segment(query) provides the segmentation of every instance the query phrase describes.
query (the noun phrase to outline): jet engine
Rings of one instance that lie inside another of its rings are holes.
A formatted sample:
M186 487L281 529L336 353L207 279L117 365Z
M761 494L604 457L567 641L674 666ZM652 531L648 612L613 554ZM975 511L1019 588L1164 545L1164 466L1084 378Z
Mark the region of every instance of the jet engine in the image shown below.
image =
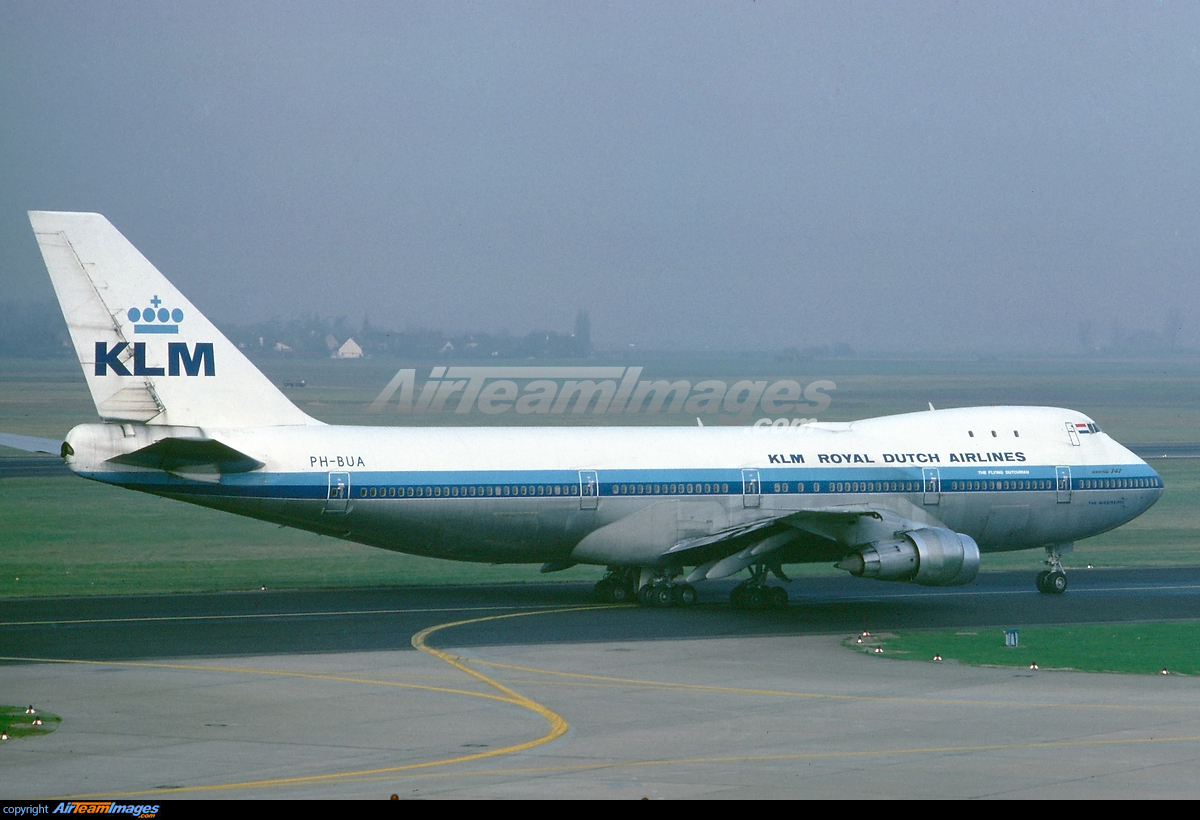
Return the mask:
M895 540L877 542L845 557L834 566L857 576L887 581L906 581L929 586L950 586L967 584L976 577L980 564L980 553L976 542L969 536L942 528L924 528L903 533Z

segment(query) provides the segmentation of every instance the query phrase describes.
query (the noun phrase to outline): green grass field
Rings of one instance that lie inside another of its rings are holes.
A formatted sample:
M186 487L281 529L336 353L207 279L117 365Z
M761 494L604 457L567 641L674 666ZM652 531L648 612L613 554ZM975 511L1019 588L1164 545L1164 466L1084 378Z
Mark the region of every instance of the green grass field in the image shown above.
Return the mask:
M933 662L937 654L943 663L957 662L972 665L1029 667L1035 663L1039 670L1066 669L1079 671L1160 674L1164 668L1171 674L1200 675L1200 630L1194 622L1111 624L1062 627L1021 627L1018 631L1018 646L1006 647L1004 630L912 632L895 635L890 634L846 639L844 646L875 655L875 647L883 648L882 657Z
M9 740L23 738L44 736L56 730L61 723L61 718L57 715L38 710L31 714L27 713L26 708L6 705L0 705L0 731L7 736Z
M583 567L543 576L536 567L473 565L400 555L68 477L0 479L0 597L384 585L597 580L602 569ZM666 357L642 363L647 378L792 378L802 382L825 377L838 383L824 420L842 420L923 409L930 400L937 406L1014 403L1067 405L1088 413L1117 439L1129 444L1193 442L1200 437L1200 362L1064 362L844 361L787 363ZM1067 567L1200 564L1200 460L1155 460L1168 488L1161 501L1145 515L1119 529L1081 543L1065 558ZM400 363L266 360L263 369L277 383L305 378L310 386L286 392L307 411L327 422L364 424L483 423L480 414L414 417L366 410ZM37 362L0 360L0 431L51 438L60 437L75 424L97 420L78 365L72 361ZM1040 552L985 555L983 569L1040 568ZM667 415L618 417L622 423L695 423L691 418ZM790 568L799 575L840 573L826 565ZM578 424L590 417L540 416L545 422ZM507 414L487 419L530 424L531 417Z
M408 556L270 524L67 476L59 478L5 480L0 504L2 571L0 597L212 591L269 588L309 588L543 581L536 565L495 567ZM598 568L577 568L553 575L554 580L600 579L604 572Z

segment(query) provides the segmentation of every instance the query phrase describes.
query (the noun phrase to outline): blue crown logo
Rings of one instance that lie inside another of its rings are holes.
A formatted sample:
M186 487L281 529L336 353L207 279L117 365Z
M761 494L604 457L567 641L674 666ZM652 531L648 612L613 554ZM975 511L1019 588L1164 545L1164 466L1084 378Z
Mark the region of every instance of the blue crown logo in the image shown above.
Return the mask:
M170 310L162 306L162 300L156 295L149 301L152 306L143 309L135 308L130 308L127 313L128 319L134 323L134 334L177 334L179 330L179 323L184 319L184 312L178 308Z

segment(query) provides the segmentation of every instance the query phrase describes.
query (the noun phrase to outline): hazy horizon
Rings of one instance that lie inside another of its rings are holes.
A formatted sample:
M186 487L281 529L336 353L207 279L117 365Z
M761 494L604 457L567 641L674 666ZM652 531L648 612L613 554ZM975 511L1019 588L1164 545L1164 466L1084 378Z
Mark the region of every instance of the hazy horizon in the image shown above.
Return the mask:
M1200 6L1193 4L798 4L766 2L722 4L395 3L99 6L87 3L9 2L0 11L0 243L3 298L27 302L54 298L24 212L30 209L101 211L202 310L221 326L317 313L399 330L568 331L578 308L590 311L595 346L607 350L778 350L844 343L861 352L1076 355L1087 326L1097 345L1135 332L1154 333L1188 350L1200 347L1200 127Z

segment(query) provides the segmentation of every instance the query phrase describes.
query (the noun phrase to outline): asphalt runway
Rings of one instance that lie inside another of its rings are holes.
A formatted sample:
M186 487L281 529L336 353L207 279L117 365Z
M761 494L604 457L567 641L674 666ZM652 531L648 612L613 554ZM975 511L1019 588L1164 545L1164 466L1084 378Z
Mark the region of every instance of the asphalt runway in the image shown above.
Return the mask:
M37 456L0 457L0 479L11 478L23 478L34 477L38 478L63 477L73 475L62 459L54 456L43 455Z
M568 608L591 605L590 584L548 584L266 592L0 600L0 656L85 660L124 660L391 650L409 651L411 635L436 624L494 614ZM786 609L756 612L734 610L726 601L733 582L702 584L698 606L688 608L603 607L533 619L485 621L456 628L443 639L458 647L539 644L573 644L617 640L643 641L750 636L785 636L913 629L1159 620L1200 619L1200 567L1149 569L1077 569L1069 571L1070 589L1062 596L1046 596L1034 590L1034 564L1028 572L985 572L969 585L951 588L931 588L842 577L801 578L786 586L792 599Z
M741 612L722 601L731 585L705 584L698 607L666 610L592 605L584 585L558 584L0 601L0 703L34 703L64 719L48 737L0 744L0 799L106 796L134 801L234 797L328 798L519 797L696 798L871 797L1200 797L1200 679L967 667L874 657L845 649L841 639L856 632L948 627L999 628L1031 624L1200 618L1200 569L1074 570L1065 596L1043 596L1032 589L1033 573L986 573L968 587L945 591L837 577L799 580L789 586L793 601L784 611Z

